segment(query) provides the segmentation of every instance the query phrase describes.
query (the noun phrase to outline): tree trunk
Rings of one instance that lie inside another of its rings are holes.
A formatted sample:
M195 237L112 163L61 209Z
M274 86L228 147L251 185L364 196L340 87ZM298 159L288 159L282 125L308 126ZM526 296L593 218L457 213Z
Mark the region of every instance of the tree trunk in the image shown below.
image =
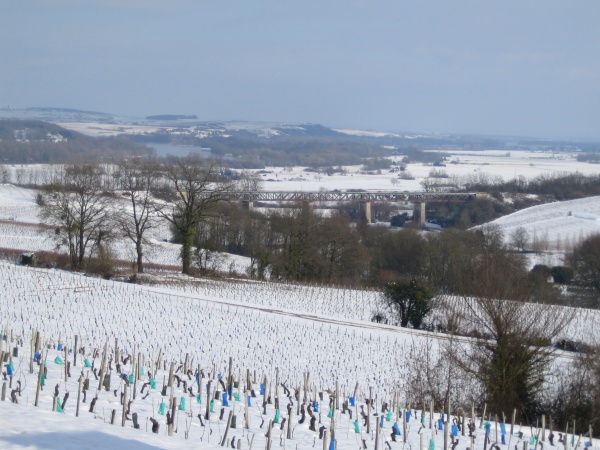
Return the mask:
M144 269L143 268L143 250L141 240L140 238L136 243L137 261L137 272L139 273L143 273Z
M182 264L182 273L190 275L191 271L191 266L192 252L194 237L194 231L192 227L188 227L187 229L183 230L182 237L182 248L181 252Z

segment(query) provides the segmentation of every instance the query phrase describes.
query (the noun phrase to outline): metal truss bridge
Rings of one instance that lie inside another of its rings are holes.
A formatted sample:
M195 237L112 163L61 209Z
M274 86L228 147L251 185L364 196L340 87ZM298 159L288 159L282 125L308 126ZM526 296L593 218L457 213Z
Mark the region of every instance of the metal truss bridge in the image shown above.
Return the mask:
M486 194L476 193L419 192L371 192L367 191L355 192L350 192L320 191L316 192L300 191L275 191L271 192L230 192L222 194L223 198L232 201L250 202L269 201L333 202L346 202L350 201L369 202L407 202L411 203L448 202L468 202L486 196Z

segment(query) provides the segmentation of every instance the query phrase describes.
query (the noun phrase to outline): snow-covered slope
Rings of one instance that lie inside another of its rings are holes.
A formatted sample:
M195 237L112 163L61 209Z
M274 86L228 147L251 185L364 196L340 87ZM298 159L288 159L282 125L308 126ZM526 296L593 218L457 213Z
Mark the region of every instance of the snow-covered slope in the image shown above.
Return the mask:
M531 207L500 218L490 223L499 227L508 241L511 235L517 228L521 227L525 229L529 237L528 247L532 247L535 241L546 241L548 245L543 244L550 249L563 249L575 244L582 239L592 234L600 232L600 197L590 197L581 199L545 204Z

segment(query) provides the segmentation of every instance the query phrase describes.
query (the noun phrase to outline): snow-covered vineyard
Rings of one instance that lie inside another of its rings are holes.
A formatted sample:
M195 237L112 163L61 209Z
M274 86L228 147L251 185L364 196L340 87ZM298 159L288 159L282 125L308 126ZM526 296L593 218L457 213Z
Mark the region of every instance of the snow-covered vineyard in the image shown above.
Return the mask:
M434 413L431 430L429 407L425 407L422 430L422 405L410 397L406 382L411 374L409 360L417 348L438 351L436 335L420 332L406 333L397 328L365 322L357 302L378 302L376 293L256 283L222 284L215 282L202 283L207 293L174 291L166 287L146 287L97 279L55 270L27 268L1 263L2 297L0 314L5 335L6 400L0 407L5 415L31 414L32 408L53 416L40 415L40 434L52 440L52 427L65 420L54 415L72 417L73 428L101 430L115 437L114 448L216 448L222 445L237 448L330 448L332 435L323 433L333 425L335 449L428 447L443 448L444 433L436 428L439 415ZM1 448L18 448L29 440L12 431L0 435ZM505 442L526 442L532 431L517 425L513 434L504 436ZM34 360L45 360L47 371L42 392L36 393L39 370ZM463 450L474 444L460 430L456 450ZM478 420L474 446L482 449L485 432ZM86 389L78 409L79 374ZM123 429L121 395L126 396L125 407L128 419ZM37 356L32 340L36 331L40 333ZM286 297L294 305L293 310L281 308ZM231 397L224 398L228 380L232 380ZM412 417L404 426L405 408L410 408ZM318 307L301 310L300 300ZM8 428L23 431L23 423ZM139 439L147 444L132 443L126 439ZM171 431L167 417L175 417ZM9 404L11 395L19 404ZM295 399L295 388L301 401Z

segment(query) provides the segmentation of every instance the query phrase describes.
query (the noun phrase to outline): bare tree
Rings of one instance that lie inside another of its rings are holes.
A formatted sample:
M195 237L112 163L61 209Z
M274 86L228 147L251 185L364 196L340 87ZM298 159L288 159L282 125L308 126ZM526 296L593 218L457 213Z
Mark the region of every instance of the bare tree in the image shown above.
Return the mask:
M182 272L190 275L192 262L192 250L197 227L213 210L218 203L226 199L226 195L232 188L232 182L221 179L220 168L216 161L203 159L198 156L192 155L182 158L173 158L171 162L163 167L161 173L177 196L170 209L161 205L156 208L157 213L170 223L181 239L182 243L181 257L182 261Z
M527 231L524 227L517 227L510 235L510 241L512 245L520 251L523 251L527 245L529 241L529 235Z
M127 205L121 204L115 216L115 221L126 236L136 245L136 265L138 273L143 273L144 269L143 262L143 247L147 242L145 235L147 231L157 226L157 209L160 209L160 205L153 201L152 190L155 186L158 175L156 164L124 160L120 162L114 175L117 187L122 191L122 195L127 199Z
M255 192L262 191L263 185L264 184L263 180L259 174L255 172L247 171L242 171L239 179L237 183L237 189L243 192Z
M453 306L449 306L461 320L460 329L475 336L473 342L457 341L453 354L458 355L453 361L469 375L478 379L486 389L484 399L492 412L507 412L517 408L522 417L530 420L534 417L540 392L548 365L553 355L552 339L573 319L573 309L558 306L542 305L530 303L532 292L522 256L508 251L503 246L497 230L485 229L478 231L480 238L478 254L471 263L456 268L460 274L465 294Z
M40 217L57 226L55 230L59 248L65 245L68 249L72 268L77 269L82 267L86 253L91 252L95 247L99 246L110 237L110 229L108 225L111 199L103 191L101 185L101 174L99 168L95 165L86 164L82 165L73 165L65 167L61 181L51 186L40 209Z

